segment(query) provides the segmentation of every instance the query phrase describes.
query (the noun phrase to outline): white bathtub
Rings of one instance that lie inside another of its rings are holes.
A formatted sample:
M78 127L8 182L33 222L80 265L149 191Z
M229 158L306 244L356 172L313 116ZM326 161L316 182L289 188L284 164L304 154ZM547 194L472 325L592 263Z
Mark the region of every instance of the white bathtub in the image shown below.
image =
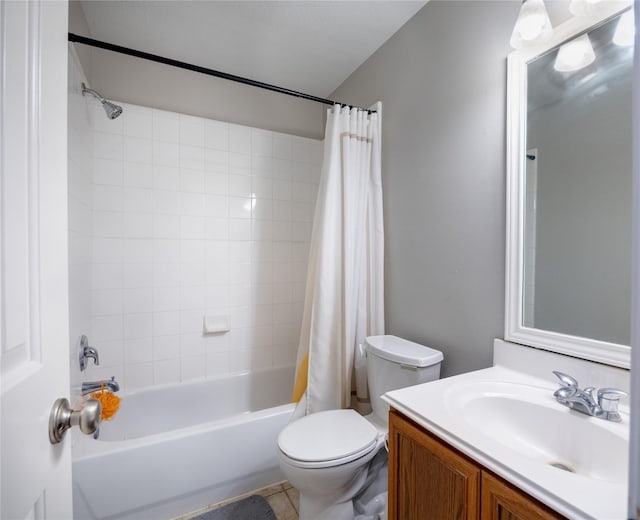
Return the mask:
M287 367L235 375L203 382L164 386L123 395L120 409L113 420L103 422L98 440L74 433L73 444L74 520L97 519L161 519L168 518L283 480L276 456L278 434L290 419L294 405L286 404L290 399L293 377L293 367Z

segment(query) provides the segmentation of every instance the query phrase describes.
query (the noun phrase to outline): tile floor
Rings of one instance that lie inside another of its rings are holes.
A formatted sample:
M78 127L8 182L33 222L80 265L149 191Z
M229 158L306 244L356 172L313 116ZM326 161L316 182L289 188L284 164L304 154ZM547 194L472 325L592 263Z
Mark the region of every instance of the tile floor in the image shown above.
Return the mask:
M287 481L278 483L220 502L175 518L172 520L188 520L193 517L208 511L213 510L228 504L255 494L263 496L268 502L275 514L277 520L298 520L299 500L299 494L298 490L292 487Z

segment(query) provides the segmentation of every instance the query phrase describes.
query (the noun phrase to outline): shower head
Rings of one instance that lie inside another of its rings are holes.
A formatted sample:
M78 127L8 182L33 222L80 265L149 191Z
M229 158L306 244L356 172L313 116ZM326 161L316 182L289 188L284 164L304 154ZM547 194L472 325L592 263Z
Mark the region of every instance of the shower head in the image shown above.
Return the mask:
M89 93L95 97L102 105L108 118L110 119L114 119L121 115L123 110L122 107L111 102L102 97L99 93L87 87L83 81L82 86L82 94L84 97L85 93Z

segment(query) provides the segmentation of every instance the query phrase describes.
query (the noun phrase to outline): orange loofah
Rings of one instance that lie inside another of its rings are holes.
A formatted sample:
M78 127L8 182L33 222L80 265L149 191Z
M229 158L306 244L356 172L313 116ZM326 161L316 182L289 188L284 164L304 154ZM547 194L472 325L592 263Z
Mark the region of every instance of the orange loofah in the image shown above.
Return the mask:
M111 420L118 410L120 404L121 398L110 392L105 390L104 380L101 385L101 391L91 394L91 397L97 399L101 402L102 406L102 420Z

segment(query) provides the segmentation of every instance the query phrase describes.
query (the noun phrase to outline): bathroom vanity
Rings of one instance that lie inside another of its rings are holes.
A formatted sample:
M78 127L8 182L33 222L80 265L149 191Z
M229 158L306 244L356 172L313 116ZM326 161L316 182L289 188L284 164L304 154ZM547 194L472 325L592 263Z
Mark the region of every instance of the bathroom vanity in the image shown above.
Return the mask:
M456 518L469 520L482 518L488 520L547 520L565 518L457 450L399 412L391 409L389 433L389 520L414 520Z
M565 406L553 396L559 385L552 369L575 375L582 386L617 387L628 392L629 373L625 370L497 340L494 344L494 367L386 393L383 398L390 406L389 445L389 518L398 520L461 519L622 519L626 518L629 427L628 401L620 404L621 423L584 414Z

